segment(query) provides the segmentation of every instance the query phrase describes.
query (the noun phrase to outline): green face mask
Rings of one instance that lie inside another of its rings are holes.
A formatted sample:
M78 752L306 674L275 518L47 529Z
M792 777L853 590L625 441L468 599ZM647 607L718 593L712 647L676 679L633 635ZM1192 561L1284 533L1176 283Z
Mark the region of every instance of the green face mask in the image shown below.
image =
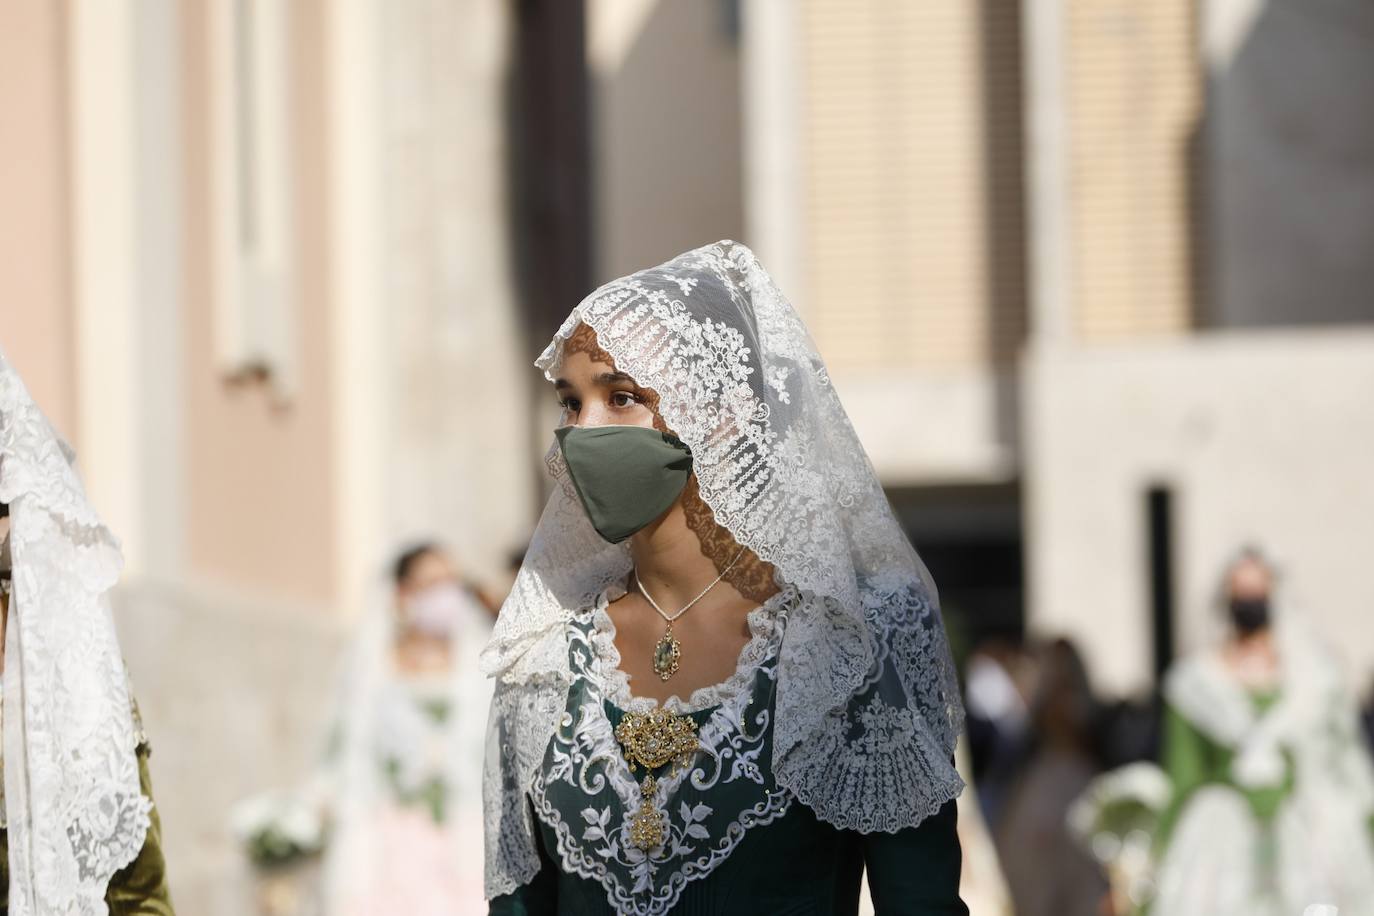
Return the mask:
M650 428L622 426L564 427L555 431L573 484L595 529L607 542L616 543L623 541L662 515L678 498L692 470L691 451L675 436Z

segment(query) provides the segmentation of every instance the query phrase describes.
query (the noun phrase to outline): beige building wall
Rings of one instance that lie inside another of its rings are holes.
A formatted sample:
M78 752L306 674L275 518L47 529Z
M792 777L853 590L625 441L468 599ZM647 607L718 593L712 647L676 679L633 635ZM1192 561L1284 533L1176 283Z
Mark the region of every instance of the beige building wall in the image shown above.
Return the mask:
M1006 479L1015 473L1014 400L1008 395L1015 358L1026 329L1022 217L1018 6L964 2L934 4L809 0L786 11L758 1L745 9L788 25L794 15L801 50L795 54L761 40L753 45L765 57L749 64L753 99L790 101L775 85L795 69L800 86L794 118L781 119L760 104L751 108L750 131L794 130L796 159L780 171L800 175L795 200L799 229L764 215L750 220L773 231L757 245L787 252L785 270L797 272L804 316L879 473L891 485ZM761 166L777 172L786 142L752 138ZM786 188L758 200L776 209Z
M381 599L379 575L397 542L418 534L455 544L469 574L486 580L524 539L533 517L529 469L535 461L518 408L527 402L505 254L502 94L506 60L506 8L496 0L291 4L285 24L288 98L296 349L289 354L292 385L226 374L213 306L222 290L214 248L216 133L211 122L213 16L224 0L197 0L181 7L178 41L183 68L184 247L185 501L189 561L183 578L127 580L120 594L121 634L159 750L158 783L177 904L188 912L233 916L253 911L257 886L228 827L232 804L258 792L300 784L321 745L339 651L364 604Z
M809 241L808 312L812 332L832 369L984 366L990 322L984 255L982 141L978 7L974 3L912 4L810 0L805 15L807 101L805 136Z
M503 94L506 80L507 9L499 0L274 4L215 0L17 1L0 5L0 142L0 244L8 257L0 278L0 340L50 414L82 450L82 469L96 505L123 539L130 564L114 597L116 625L156 753L154 771L173 894L182 912L235 916L254 911L256 887L228 825L233 802L304 779L321 743L339 648L364 601L378 598L378 574L399 539L423 533L454 543L471 575L489 581L526 537L534 516L531 470L539 461L520 414L531 354L521 353L506 254ZM252 10L256 41L282 38L281 69L269 71L286 126L276 147L285 151L284 250L290 250L290 297L274 304L296 341L262 377L226 361L223 237L223 165L241 154L214 119L226 72L217 66L235 53L230 15Z
M504 0L387 0L379 18L379 112L375 134L380 172L374 189L382 215L373 230L382 280L378 345L384 346L382 378L367 381L382 388L385 414L363 418L367 434L381 446L380 478L374 485L386 501L381 511L383 552L415 538L436 538L449 545L464 573L477 581L499 582L511 555L526 545L537 513L534 473L548 440L531 441L527 406L530 386L542 383L518 317L508 255L505 87L510 24Z
M0 85L0 195L0 250L5 253L5 267L0 272L0 345L17 367L36 400L65 437L77 439L77 401L69 273L65 75L67 47L64 4L41 0L16 0L0 5L0 61L4 62Z
M744 230L742 172L740 52L724 3L669 0L590 0L587 5L588 59L590 65L594 207L596 234L594 276L602 282L664 261L684 251L725 238L741 238Z
M1071 222L1073 329L1084 342L1132 339L1182 331L1194 325L1195 270L1191 246L1197 241L1197 150L1203 75L1199 52L1198 17L1195 0L1062 0L1063 56L1068 195Z
M1013 288L1000 296L994 284L1016 261L996 262L995 232L1011 229L1020 245L1020 224L1001 225L992 197L1004 172L1021 170L1013 149L1002 162L994 157L999 121L1018 119L1014 83L1007 99L996 95L1004 80L1003 63L1015 67L1015 21L975 3L899 4L871 1L812 0L805 4L805 59L807 63L807 110L804 140L808 195L809 312L812 330L834 368L984 368L1014 352L1022 334L1021 291Z
M1073 636L1089 656L1098 685L1117 696L1145 692L1153 684L1146 490L1161 485L1173 491L1177 652L1194 651L1219 639L1224 621L1215 603L1221 568L1243 544L1256 544L1275 558L1283 575L1279 612L1302 613L1334 650L1361 691L1374 671L1374 645L1363 636L1374 600L1374 580L1364 573L1374 544L1374 484L1369 463L1374 435L1374 330L1240 332L1035 353L1025 374L1027 570L1035 631Z
M1280 611L1302 613L1336 651L1360 690L1367 688L1374 652L1355 638L1374 596L1363 568L1374 534L1368 520L1374 493L1366 458L1374 444L1370 399L1374 386L1374 337L1367 326L1341 333L1279 329L1263 332L1198 333L1199 316L1217 313L1234 325L1268 307L1269 293L1239 302L1233 277L1252 283L1276 269L1272 258L1244 263L1237 242L1316 225L1293 208L1250 223L1233 238L1202 237L1199 203L1235 181L1225 158L1199 156L1204 80L1211 77L1214 106L1234 103L1215 83L1262 26L1263 0L1139 3L1045 0L1031 4L1034 28L1028 32L1029 102L1033 116L1031 225L1036 226L1034 341L1024 362L1021 391L1029 621L1033 633L1073 636L1090 660L1102 687L1121 696L1154 687L1146 502L1149 487L1167 487L1174 495L1175 652L1191 652L1219 639L1224 624L1214 603L1221 567L1242 544L1255 543L1276 557L1284 579ZM1290 165L1318 176L1329 193L1358 194L1356 173L1332 168L1318 150L1334 136L1313 126L1306 141L1289 145L1270 137L1211 136L1249 164L1287 157ZM1286 264L1288 283L1327 284L1320 256ZM1281 83L1299 59L1291 48L1266 60L1264 72ZM1200 264L1225 262L1225 303ZM1257 108L1243 105L1208 118L1254 120ZM1361 236L1353 231L1325 253L1353 250ZM1263 194L1242 197L1276 201L1267 184ZM1343 83L1353 100L1358 80Z
M249 379L231 382L222 372L217 357L212 305L216 292L212 252L211 101L210 0L182 3L181 35L185 80L183 99L185 166L185 341L188 551L190 574L247 592L274 595L325 608L336 595L334 473L331 440L332 397L327 249L330 227L325 189L328 105L324 53L327 4L311 1L290 4L290 134L287 147L292 150L298 291L294 304L299 322L296 393L281 404L266 383Z

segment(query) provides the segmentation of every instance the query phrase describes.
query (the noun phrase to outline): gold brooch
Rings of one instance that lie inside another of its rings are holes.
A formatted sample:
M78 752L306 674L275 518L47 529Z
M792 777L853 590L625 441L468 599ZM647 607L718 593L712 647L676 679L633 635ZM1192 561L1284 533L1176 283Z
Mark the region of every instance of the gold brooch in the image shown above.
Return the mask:
M687 766L700 746L696 722L689 717L673 714L661 709L656 709L648 713L627 713L615 730L615 737L621 745L632 771L638 766L651 771L672 762L679 766Z
M630 816L630 840L639 849L648 850L661 846L665 837L666 815L656 807L654 799L658 783L651 771L671 763L675 773L679 767L689 766L700 745L696 722L689 717L673 714L658 708L648 713L627 713L614 732L633 774L639 766L649 771L640 787L641 802L639 809Z

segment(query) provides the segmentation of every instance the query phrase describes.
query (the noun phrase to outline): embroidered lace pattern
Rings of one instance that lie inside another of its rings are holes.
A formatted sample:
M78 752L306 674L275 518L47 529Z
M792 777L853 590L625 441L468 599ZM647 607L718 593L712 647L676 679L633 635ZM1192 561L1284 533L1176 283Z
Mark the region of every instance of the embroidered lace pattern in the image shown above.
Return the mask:
M608 707L626 711L607 699L607 684L622 680L609 672L619 656L604 649L614 637L602 604L570 626L568 646L574 687L531 794L535 813L557 837L557 853L564 870L601 883L615 911L636 916L659 916L670 911L688 882L705 877L736 848L749 829L780 818L793 802L790 794L778 787L769 772L767 752L771 731L771 699L781 625L765 631L760 620L744 655L757 657L723 685L696 692L694 699L722 702L694 708L701 748L690 766L658 777L654 804L666 817L666 838L662 846L645 851L630 842L631 815L641 802L640 783L626 762L615 737ZM633 699L632 705L649 708L654 704Z
M152 803L142 795L135 751L137 740L127 680L106 595L117 579L122 563L117 542L89 505L67 451L32 400L11 365L0 354L0 500L10 505L13 588L4 673L4 791L9 822L10 912L16 915L105 916L105 892L113 874L134 859L144 843Z

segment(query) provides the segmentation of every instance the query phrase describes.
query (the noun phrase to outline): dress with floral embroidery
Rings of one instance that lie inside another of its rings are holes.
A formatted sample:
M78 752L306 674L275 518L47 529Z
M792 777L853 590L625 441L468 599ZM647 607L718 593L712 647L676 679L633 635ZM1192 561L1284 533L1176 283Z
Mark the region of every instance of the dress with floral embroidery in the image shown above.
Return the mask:
M960 861L952 802L920 825L896 832L865 835L832 827L775 782L770 766L777 655L795 592L788 589L749 615L751 634L735 674L723 684L699 690L687 700L669 699L666 710L687 716L697 725L700 747L687 766L656 769L651 804L664 817L665 836L659 846L642 850L629 837L634 815L643 802L644 769L632 772L614 733L627 713L649 713L657 704L631 695L619 662L605 594L593 609L575 616L566 629L572 682L561 724L550 743L527 804L536 823L542 868L531 882L491 902L492 914L598 914L857 913L861 879L865 866L878 913L966 914L957 894Z

